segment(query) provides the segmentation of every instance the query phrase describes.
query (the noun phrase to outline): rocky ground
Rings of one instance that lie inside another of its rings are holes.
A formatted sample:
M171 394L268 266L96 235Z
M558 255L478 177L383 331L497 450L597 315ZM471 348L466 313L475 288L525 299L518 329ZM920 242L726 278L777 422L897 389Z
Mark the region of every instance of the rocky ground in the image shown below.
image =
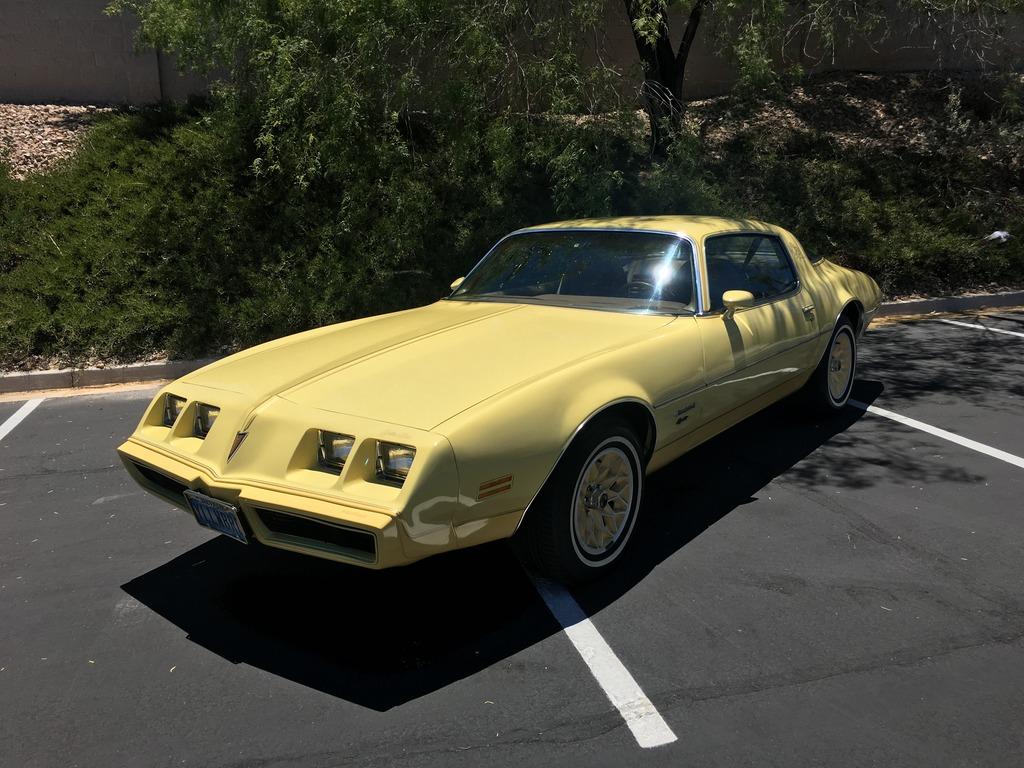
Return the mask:
M0 158L10 167L12 176L20 180L33 173L44 172L72 155L94 116L108 108L89 106L0 104Z
M945 148L956 147L956 151L969 151L1011 176L1024 175L1024 128L1019 115L1024 106L1018 101L1024 90L1024 75L1017 75L1015 88L1011 80L969 73L885 73L850 72L817 74L788 90L780 98L766 99L753 109L737 109L732 97L719 97L688 102L685 116L692 128L700 132L709 151L718 152L726 143L756 126L771 126L779 143L795 132L816 132L843 148L885 152L930 154ZM1008 120L1011 110L1016 112L1017 120Z

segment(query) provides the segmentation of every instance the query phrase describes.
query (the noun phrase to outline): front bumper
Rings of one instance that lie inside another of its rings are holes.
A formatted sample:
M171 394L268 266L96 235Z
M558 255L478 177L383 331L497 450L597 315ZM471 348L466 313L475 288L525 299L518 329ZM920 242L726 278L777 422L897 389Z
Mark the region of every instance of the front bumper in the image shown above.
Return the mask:
M363 504L343 502L317 496L305 489L293 489L239 479L215 476L209 469L132 437L117 449L128 472L143 488L191 514L182 492L189 488L238 506L247 535L268 546L370 568L380 569L409 563L447 548L434 545L426 549L407 534L400 520L392 513Z

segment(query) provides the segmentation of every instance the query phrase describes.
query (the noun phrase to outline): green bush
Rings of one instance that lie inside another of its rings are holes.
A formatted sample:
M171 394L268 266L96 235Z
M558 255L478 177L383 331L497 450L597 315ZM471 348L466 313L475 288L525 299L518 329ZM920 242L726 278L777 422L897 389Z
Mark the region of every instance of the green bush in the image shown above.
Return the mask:
M279 175L255 171L233 112L222 104L202 111L148 110L102 117L71 164L20 183L0 176L0 265L0 366L34 363L37 356L75 364L94 357L126 361L157 352L191 356L242 346L309 327L434 301L502 233L523 223L573 215L602 215L623 204L625 165L635 158L629 142L616 130L553 119L514 117L491 123L478 144L461 152L421 150L387 158L355 157L343 164L335 157L337 179L308 178L301 183L283 184Z
M0 367L103 359L126 361L161 352L190 357L236 348L301 329L433 301L503 233L526 224L567 217L667 213L719 213L774 221L793 229L813 252L870 272L889 294L939 293L974 287L1024 283L1024 237L1000 245L983 244L982 237L998 227L1024 233L1024 211L1012 165L1021 145L1020 127L996 110L988 123L953 110L947 124L936 123L936 141L913 153L838 144L822 132L741 119L750 105L739 104L721 123L748 125L717 146L693 132L679 135L665 160L650 160L644 126L630 109L595 114L498 110L488 115L471 111L463 123L441 116L397 112L375 119L375 137L361 134L349 141L328 125L340 99L285 79L280 98L304 101L273 119L232 90L204 106L127 111L102 116L73 160L53 172L16 182L0 169ZM982 159L967 147L982 131L1006 163Z

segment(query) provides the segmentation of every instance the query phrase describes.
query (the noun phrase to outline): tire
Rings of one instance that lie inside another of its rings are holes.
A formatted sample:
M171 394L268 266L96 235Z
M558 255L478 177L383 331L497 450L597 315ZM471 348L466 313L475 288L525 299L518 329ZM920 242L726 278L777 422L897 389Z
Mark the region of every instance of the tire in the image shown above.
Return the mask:
M620 419L606 419L588 426L569 447L528 512L513 542L528 568L544 576L569 585L590 581L607 573L625 550L637 520L644 480L644 468L641 458L641 441L630 424Z
M836 325L822 358L804 389L805 399L813 412L819 415L828 415L842 410L847 404L855 381L857 357L857 343L856 334L850 321L843 316Z

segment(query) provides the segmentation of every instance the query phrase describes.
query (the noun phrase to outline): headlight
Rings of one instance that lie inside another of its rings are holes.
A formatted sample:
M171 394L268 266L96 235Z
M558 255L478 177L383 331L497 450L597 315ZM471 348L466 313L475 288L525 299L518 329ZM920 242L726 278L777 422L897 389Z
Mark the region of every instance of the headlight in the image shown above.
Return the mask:
M219 414L220 409L217 407L201 403L197 405L195 420L195 432L197 436L204 437L207 435L214 424Z
M184 408L186 404L186 399L181 397L170 394L165 394L164 405L163 424L169 427L173 425Z
M416 452L414 447L384 442L377 442L377 473L378 479L394 483L402 484L407 477L413 462Z
M344 465L353 447L355 438L352 436L320 430L319 435L319 461L322 466L333 471L340 471Z

